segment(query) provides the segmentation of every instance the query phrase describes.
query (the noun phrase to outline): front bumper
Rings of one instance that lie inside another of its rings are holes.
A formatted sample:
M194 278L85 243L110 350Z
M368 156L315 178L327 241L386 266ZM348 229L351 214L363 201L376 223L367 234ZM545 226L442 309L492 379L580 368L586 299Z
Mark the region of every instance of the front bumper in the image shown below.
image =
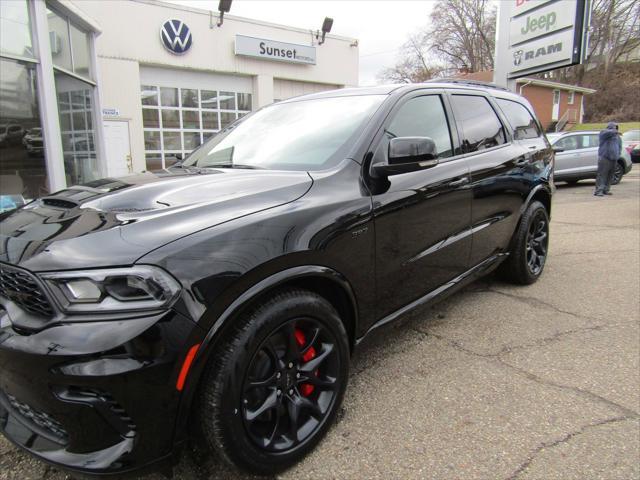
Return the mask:
M196 344L202 335L191 320L174 311L133 319L59 324L26 336L15 331L5 310L0 309L0 431L12 442L43 460L68 469L88 474L120 474L141 468L165 458L170 458L174 451L176 419L181 395L175 388L177 375L186 350L193 340Z

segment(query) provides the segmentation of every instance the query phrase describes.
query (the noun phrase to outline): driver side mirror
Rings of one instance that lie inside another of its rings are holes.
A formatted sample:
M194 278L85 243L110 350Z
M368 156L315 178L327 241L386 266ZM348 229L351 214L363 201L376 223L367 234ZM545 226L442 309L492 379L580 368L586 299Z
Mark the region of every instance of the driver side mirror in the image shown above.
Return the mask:
M388 163L384 164L376 164L371 167L375 177L383 177L416 171L436 166L439 162L437 155L437 150L434 140L428 137L397 137L390 140L388 154Z
M556 153L564 152L565 150L564 148L560 147L554 147L556 146L552 147L553 151Z

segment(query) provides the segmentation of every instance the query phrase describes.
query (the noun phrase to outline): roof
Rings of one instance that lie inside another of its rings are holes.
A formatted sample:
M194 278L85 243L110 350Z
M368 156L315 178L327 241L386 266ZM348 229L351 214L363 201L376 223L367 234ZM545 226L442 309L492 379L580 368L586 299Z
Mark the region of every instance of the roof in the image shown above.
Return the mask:
M393 84L364 87L353 87L319 92L295 97L282 101L282 103L307 99L323 98L347 96L362 95L388 95L396 91L402 91L404 92L423 88L436 89L441 89L445 88L450 89L479 90L488 93L496 97L515 99L522 101L523 98L515 93L494 84L485 83L476 81L466 81L457 79L448 81L445 79L418 83L413 83Z
M538 86L551 88L556 89L564 90L573 91L586 94L594 94L597 90L584 87L546 80L526 77L516 79L516 84L530 84Z

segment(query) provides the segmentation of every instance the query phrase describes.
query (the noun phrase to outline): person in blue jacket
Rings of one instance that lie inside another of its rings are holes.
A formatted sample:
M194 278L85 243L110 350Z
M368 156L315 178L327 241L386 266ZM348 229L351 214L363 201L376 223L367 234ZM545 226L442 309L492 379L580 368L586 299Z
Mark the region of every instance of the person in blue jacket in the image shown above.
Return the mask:
M614 175L616 163L621 154L622 142L618 129L618 125L614 122L609 122L606 129L602 130L599 134L598 164L596 184L596 188L594 194L596 196L613 195L610 191L611 183Z

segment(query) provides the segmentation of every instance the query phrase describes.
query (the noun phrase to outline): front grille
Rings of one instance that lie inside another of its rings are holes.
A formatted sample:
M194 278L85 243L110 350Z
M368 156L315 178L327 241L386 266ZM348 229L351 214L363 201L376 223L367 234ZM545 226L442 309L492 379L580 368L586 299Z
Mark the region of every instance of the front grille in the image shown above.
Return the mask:
M19 401L13 396L7 393L5 393L8 402L15 412L38 427L50 433L63 444L68 444L68 434L61 424L47 414L39 411L26 404Z
M50 303L39 284L31 274L25 271L10 267L4 264L0 264L0 295L10 300L26 311L33 314L50 318L54 315L54 311Z

